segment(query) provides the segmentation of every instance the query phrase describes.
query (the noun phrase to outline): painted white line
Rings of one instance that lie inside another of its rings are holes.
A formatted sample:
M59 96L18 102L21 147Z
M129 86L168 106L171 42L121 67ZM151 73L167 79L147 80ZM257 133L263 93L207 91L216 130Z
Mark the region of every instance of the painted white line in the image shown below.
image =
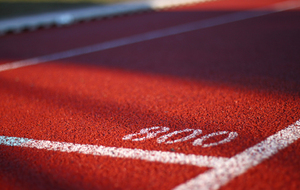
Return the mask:
M244 173L249 169L259 164L273 155L277 153L281 150L287 147L294 142L300 138L300 119L297 122L269 137L265 140L252 147L247 149L241 153L236 155L233 157L214 168L192 179L187 182L176 187L175 190L194 190L198 189L205 190L214 190L219 188L227 183L234 178Z
M69 50L52 54L24 60L8 63L0 65L0 72L12 69L48 62L57 60L81 55L110 49L123 46L132 44L175 35L211 27L225 24L243 20L257 17L295 8L300 6L300 4L298 3L285 2L285 3L276 4L269 7L264 7L269 11L263 11L263 9L258 9L246 11L239 12L208 19L198 21L176 26L158 30L136 35L114 40L101 43L84 47ZM278 7L284 7L280 9Z
M152 151L137 149L121 148L100 146L94 145L80 144L76 144L64 142L49 141L43 140L37 140L24 138L0 136L0 145L15 146L33 148L64 152L71 153L71 152L84 154L88 154L100 156L106 156L120 158L125 158L138 159L153 162L157 162L173 164L192 165L203 167L216 167L223 164L229 158L195 155L191 154L187 155L182 153L177 153L162 151Z

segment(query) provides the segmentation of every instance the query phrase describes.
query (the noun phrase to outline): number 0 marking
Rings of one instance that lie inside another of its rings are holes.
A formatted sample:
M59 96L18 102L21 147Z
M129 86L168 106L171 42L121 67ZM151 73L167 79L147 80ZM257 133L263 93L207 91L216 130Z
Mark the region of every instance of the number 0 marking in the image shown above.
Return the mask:
M164 142L167 144L172 144L174 143L186 141L190 139L194 138L198 135L202 133L202 130L198 129L194 130L196 129L186 129L179 131L175 131L171 133L164 135L158 138L157 141L158 143L162 143ZM165 142L169 137L174 136L172 135L176 135L180 133L187 132L191 132L189 131L193 131L193 133L187 136L173 141L169 141Z
M230 133L227 131L219 131L221 132L212 133L208 135L206 135L198 139L196 139L193 143L194 146L198 146L201 145L202 147L206 147L217 146L217 145L229 142L236 138L238 135L238 133L236 132L230 132ZM218 142L207 144L203 144L203 142L212 137L220 135L228 134L229 133L228 137Z

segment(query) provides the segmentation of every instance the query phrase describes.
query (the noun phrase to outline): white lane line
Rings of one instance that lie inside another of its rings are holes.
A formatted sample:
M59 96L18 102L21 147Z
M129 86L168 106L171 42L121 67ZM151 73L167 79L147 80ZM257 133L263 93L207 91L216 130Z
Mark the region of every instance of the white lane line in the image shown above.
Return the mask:
M67 58L110 49L140 42L142 42L165 37L183 33L225 24L266 15L295 8L300 6L300 4L293 1L291 2L286 2L277 4L263 8L246 11L237 12L232 14L224 15L217 17L198 21L176 26L158 30L152 31L146 33L140 34L118 39L96 44L88 46L69 50L47 55L19 61L4 64L0 66L0 72L8 70L42 63ZM269 10L264 12L264 9Z
M229 158L206 156L197 155L189 154L177 153L162 151L153 151L137 149L110 147L101 146L84 144L76 144L72 143L51 141L41 140L37 140L24 138L14 137L0 136L0 145L15 146L33 148L64 152L71 153L71 152L84 154L88 154L100 156L106 156L118 158L125 158L138 159L153 162L157 162L173 164L189 165L193 165L201 167L216 167L223 164Z
M300 138L300 119L297 122L269 137L265 140L252 147L247 149L241 153L236 155L228 160L208 171L202 174L201 174L185 183L178 186L174 190L194 190L198 189L205 190L213 190L218 189L230 181L234 178L244 173L249 169L259 164L273 155L277 153L281 150L287 147L294 142Z

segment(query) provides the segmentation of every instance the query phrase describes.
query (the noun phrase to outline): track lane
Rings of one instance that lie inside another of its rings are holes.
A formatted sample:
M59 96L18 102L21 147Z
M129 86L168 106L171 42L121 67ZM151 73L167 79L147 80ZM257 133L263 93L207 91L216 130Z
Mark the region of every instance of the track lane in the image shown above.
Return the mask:
M231 157L293 123L299 118L299 108L297 60L297 49L287 49L288 45L298 43L293 36L297 34L296 20L282 20L281 25L286 29L266 39L269 45L275 37L279 39L275 44L283 44L280 49L266 45L270 50L264 50L264 45L256 47L263 52L243 51L251 50L255 43L250 43L246 39L259 41L276 28L280 28L277 21L273 26L269 21L292 17L297 13L287 12L261 18L210 29L206 31L195 32L134 45L72 58L36 66L1 72L1 113L6 113L1 117L2 134L46 140L123 147L182 152L203 155L224 156ZM109 158L88 158L75 154L47 153L43 151L20 150L37 156L29 156L29 161L24 160L21 153L13 153L12 160L19 160L21 168L34 167L29 173L38 181L29 181L28 188L36 185L63 188L94 188L105 187L109 189L120 188L134 188L140 185L154 184L155 188L169 189L206 171L206 167L198 169L192 168L185 173L166 175L175 166L171 165L164 166L153 164L145 167L143 162L119 160L116 162ZM137 132L142 128L157 126L167 126L174 130L199 127L204 131L204 135L221 130L237 131L240 135L235 141L216 147L204 148L191 146L192 142L169 145L157 144L155 139L139 142L121 141L124 135ZM117 165L134 167L138 164L140 175L145 168L151 173L150 178L154 179L165 175L165 179L154 183L151 180L129 172L117 174L123 181L117 184L116 169L102 168L97 172L93 169L99 162L113 162ZM258 173L262 173L263 164L231 182L223 189L230 189L244 186L239 184L240 179L257 179ZM296 186L298 173L294 171L292 180L281 175L280 182L273 184L259 183L257 187L277 188L291 180L291 187ZM59 163L56 159L76 160L80 157L75 166L66 161L63 168L70 168L69 172L59 170ZM20 184L24 183L24 177L18 176L22 171L15 173L8 169L7 177L17 174L14 178ZM230 43L223 42L223 46L229 46L228 52L222 54L224 47L215 45L227 38ZM240 56L225 57L231 51L242 52ZM143 180L143 183L128 182L128 175L134 176L135 181ZM16 149L5 148L6 159ZM218 46L220 58L214 57L217 53L209 51ZM76 177L84 177L73 184L74 178L66 177L71 174ZM44 174L50 181L44 179L35 173L49 172ZM275 63L276 69L270 70L270 66L262 63ZM276 170L281 167L287 174L292 170L285 170L285 165L279 164ZM54 177L58 171L62 171L61 177L64 181ZM230 32L233 28L239 30L240 36ZM205 50L211 43L211 39L217 39L210 49ZM292 67L286 67L281 63L284 59ZM3 168L15 161L4 161ZM290 34L281 39L277 37L286 32ZM288 160L294 159L298 155L293 152ZM182 57L180 53L187 49L191 50ZM252 28L251 38L245 32ZM261 60L255 55L267 55ZM260 63L262 71L254 69ZM54 158L45 165L48 156ZM78 165L82 163L88 163L83 168ZM263 180L275 179L271 175ZM247 183L252 187L255 181L250 181ZM46 168L56 168L52 173ZM249 64L259 60L257 64L249 66ZM181 171L185 167L180 167L174 171ZM203 41L202 48L196 44ZM162 172L159 168L170 168ZM207 53L200 54L201 62L198 53L202 51ZM230 67L226 69L221 63ZM278 52L276 58L271 57ZM243 64L241 66L229 63ZM171 179L167 184L166 178ZM84 172L78 175L78 171Z

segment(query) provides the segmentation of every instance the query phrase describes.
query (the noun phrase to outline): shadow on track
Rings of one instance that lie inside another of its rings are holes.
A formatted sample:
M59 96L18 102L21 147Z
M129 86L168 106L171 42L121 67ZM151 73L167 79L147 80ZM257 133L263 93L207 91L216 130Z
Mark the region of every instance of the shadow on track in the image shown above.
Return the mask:
M126 46L67 59L66 61L72 64L76 63L84 65L90 64L115 69L123 69L128 71L132 71L184 78L198 81L244 88L272 91L280 93L291 93L300 97L300 66L299 62L300 58L300 39L298 35L300 32L300 28L298 24L300 16L300 11L289 11L265 16L261 18L256 18L200 30ZM165 13L177 17L183 13ZM214 14L205 12L202 14Z

